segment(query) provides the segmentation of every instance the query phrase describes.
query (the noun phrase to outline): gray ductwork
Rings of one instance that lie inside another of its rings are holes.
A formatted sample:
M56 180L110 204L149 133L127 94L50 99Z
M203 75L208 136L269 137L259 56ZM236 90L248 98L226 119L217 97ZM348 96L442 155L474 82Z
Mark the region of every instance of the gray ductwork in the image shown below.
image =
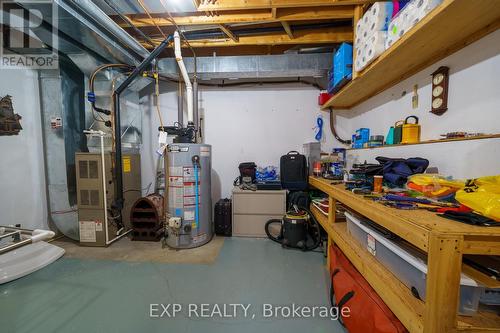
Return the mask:
M268 78L294 78L298 77L305 78L325 78L332 64L332 53L321 53L319 54L295 54L252 56L197 57L197 74L199 80L224 79L245 79ZM158 62L160 73L163 75L175 79L178 77L177 67L175 59L162 59ZM194 59L185 57L184 61L189 74L194 72Z
M110 43L116 45L117 42L123 45L142 57L145 58L149 55L149 51L142 46L138 41L131 36L124 30L96 5L90 0L74 0L70 1L64 0L55 0L56 3L63 8L77 17L77 13L73 10L78 9L88 16L89 19L94 21L111 34L116 40L110 40ZM80 17L80 21L85 22L85 18ZM100 31L95 31L96 33L100 33Z

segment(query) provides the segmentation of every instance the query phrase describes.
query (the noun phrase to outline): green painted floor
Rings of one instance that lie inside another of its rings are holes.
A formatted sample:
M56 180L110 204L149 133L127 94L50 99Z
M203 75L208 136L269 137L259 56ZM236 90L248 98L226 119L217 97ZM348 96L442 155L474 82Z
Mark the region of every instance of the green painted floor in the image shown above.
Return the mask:
M282 249L278 244L262 239L227 238L214 265L135 263L114 261L67 259L63 257L52 265L19 280L0 286L0 333L38 332L86 332L176 332L261 332L286 333L344 332L339 323L326 318L272 319L262 317L262 304L324 306L328 305L327 288L323 255L319 253L304 253L300 251ZM188 318L188 303L231 304L252 304L248 314L255 313L255 318L244 318L242 313L236 318ZM183 303L183 310L174 318L149 318L151 303Z

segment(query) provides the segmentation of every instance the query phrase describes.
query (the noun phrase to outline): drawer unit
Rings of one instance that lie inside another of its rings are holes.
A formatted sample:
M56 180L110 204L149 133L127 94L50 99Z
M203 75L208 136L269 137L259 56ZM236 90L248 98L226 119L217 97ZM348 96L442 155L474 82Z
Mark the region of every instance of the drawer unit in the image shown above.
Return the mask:
M233 190L232 201L233 199L233 217L232 222L233 236L250 237L267 237L264 228L266 222L271 219L281 219L285 213L286 209L286 190L261 190L257 191L243 190L236 187Z

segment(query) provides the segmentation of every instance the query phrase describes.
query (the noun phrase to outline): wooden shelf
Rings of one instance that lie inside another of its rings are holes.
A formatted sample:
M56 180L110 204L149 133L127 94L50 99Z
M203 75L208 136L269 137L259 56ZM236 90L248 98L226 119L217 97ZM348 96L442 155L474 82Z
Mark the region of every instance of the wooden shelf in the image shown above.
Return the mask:
M388 270L353 238L349 233L345 222L330 224L327 217L320 213L316 207L311 206L311 211L317 220L333 240L334 244L339 247L352 263L405 326L411 332L424 332L424 323L425 303L414 297L410 290L395 276ZM458 316L457 326L457 330L464 332L500 332L500 318L495 314L484 312L478 312L474 317Z
M340 109L349 109L391 87L425 68L494 31L500 27L500 7L495 0L445 0L435 9L365 69L354 79L322 106L323 110L330 107Z
M435 213L424 210L402 210L385 206L377 202L364 198L345 189L345 185L331 185L332 181L316 177L309 177L310 185L327 194L347 207L372 220L396 234L424 252L428 252L429 239L433 235L441 235L445 237L459 237L463 239L463 254L496 255L500 255L500 229L468 225L440 217Z
M495 134L491 135L487 135L471 137L460 138L446 139L430 140L422 141L418 143L400 144L389 145L385 145L378 147L355 148L350 148L347 150L362 150L377 149L395 147L408 146L419 145L430 144L450 142L465 141L488 139L500 138L500 134Z

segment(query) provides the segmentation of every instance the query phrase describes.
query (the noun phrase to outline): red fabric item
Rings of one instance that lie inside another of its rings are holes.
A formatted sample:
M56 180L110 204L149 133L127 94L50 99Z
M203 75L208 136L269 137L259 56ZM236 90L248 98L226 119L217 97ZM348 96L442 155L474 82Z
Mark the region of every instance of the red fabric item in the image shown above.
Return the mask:
M407 330L362 276L349 261L338 247L335 246L330 248L330 263L333 288L330 290L335 294L336 305L343 308L347 306L350 310L350 317L342 317L342 322L350 333L407 333Z
M437 209L437 213L444 213L448 211L462 212L466 213L474 211L472 209L466 206L461 204L459 207L449 207L441 208Z
M321 106L325 104L333 95L332 94L324 93L320 93L318 99L318 104Z

